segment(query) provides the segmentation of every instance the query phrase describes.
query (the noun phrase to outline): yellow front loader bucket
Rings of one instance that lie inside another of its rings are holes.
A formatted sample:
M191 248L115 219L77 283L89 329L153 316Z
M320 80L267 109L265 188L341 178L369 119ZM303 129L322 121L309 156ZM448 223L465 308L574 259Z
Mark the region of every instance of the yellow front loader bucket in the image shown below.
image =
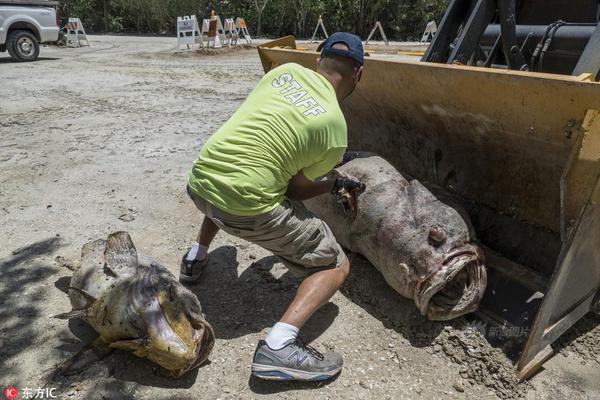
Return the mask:
M586 75L568 76L408 61L366 56L364 75L356 90L342 105L349 129L349 149L377 152L401 171L433 186L442 188L460 200L467 210L486 249L488 265L499 276L488 285L488 292L501 292L502 282L509 278L544 299L536 305L534 322L528 321L529 335L518 364L521 378L529 377L551 353L551 344L597 303L600 285L600 85ZM293 62L315 69L318 52L296 50L295 38L290 36L262 45L258 49L265 72L283 63ZM488 303L501 303L517 296L516 292L496 295Z

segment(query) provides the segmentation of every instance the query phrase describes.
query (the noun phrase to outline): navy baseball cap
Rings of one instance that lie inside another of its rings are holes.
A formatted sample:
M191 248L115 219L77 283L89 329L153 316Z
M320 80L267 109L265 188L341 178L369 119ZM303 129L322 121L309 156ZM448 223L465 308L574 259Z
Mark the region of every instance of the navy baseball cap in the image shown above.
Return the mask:
M320 51L322 55L326 56L329 55L349 58L362 65L364 64L364 55L362 42L360 38L354 34L346 32L337 32L334 33L318 46L317 51ZM332 47L338 43L344 43L348 48L348 50L338 49Z

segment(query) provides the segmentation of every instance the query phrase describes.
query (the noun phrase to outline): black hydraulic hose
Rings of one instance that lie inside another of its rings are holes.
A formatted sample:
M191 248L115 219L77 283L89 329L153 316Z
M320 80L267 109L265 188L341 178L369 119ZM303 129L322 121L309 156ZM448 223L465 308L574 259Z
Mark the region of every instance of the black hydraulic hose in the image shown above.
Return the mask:
M545 42L548 35L550 31L556 23L551 23L553 24L548 25L544 34L540 40L533 53L531 58L530 65L533 71L534 69L535 71L535 67L537 64L537 60Z
M550 46L555 34L559 28L566 25L566 23L561 20L556 22L556 23L549 33L547 38L541 51L541 53L539 61L539 70L543 72L543 63L544 57Z
M556 33L561 27L570 26L585 26L590 24L574 23L570 23L559 20L547 26L545 33L540 40L533 53L531 59L531 63L530 63L532 70L536 70L540 71L543 70L543 60L546 53L547 53ZM539 68L535 68L538 66L539 64Z

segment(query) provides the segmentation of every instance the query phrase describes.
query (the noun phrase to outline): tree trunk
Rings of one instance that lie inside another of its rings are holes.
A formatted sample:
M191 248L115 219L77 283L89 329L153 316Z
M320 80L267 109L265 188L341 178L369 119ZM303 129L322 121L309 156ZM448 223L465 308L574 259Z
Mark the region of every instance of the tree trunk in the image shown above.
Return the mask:
M261 34L261 27L262 11L259 11L257 14L257 36L260 36Z
M104 30L105 32L109 31L109 4L110 0L103 0L103 14Z

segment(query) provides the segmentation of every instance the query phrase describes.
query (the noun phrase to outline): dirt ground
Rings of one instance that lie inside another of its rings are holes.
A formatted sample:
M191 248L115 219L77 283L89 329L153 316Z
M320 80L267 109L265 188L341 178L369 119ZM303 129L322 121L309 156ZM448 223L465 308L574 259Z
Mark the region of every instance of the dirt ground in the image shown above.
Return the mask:
M500 350L490 346L464 318L450 323L429 323L420 316L411 302L397 295L365 260L352 256L352 274L340 292L314 316L300 334L319 349L333 349L342 353L346 362L340 377L327 384L271 383L250 378L251 354L291 299L298 284L267 251L222 233L218 234L202 283L190 288L198 295L207 318L216 329L217 341L209 363L177 380L161 377L153 364L119 350L80 373L46 382L58 363L68 358L94 337L93 330L78 321L51 320L50 316L71 309L66 293L71 273L54 261L57 255L77 260L82 244L121 229L130 232L138 249L160 261L177 275L179 259L196 233L201 217L184 193L187 174L202 144L236 109L263 74L255 48L209 55L173 55L173 38L90 36L92 48L74 49L42 48L42 58L36 63L20 64L11 62L5 52L0 57L0 210L0 385L24 388L55 387L58 398L91 399L278 398L436 399L499 398L554 399L600 399L600 318L591 315L575 327L559 345L560 352L528 383L517 384L511 365Z

